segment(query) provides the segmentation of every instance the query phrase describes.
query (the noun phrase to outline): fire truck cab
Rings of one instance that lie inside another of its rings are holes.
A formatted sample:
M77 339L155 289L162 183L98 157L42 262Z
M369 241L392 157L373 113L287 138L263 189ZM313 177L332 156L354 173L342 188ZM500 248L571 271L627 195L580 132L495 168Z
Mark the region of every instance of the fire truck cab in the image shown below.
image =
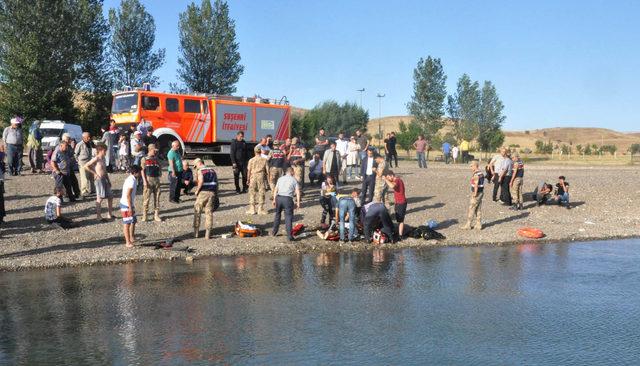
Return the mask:
M152 91L147 88L113 93L111 117L117 125L127 129L130 124L137 124L143 121L150 123L153 127L154 134L158 139L160 154L165 157L173 141L179 141L184 155L210 157L216 162L223 161L228 157L230 143L235 137L238 131L244 131L246 142L254 144L269 133L276 140L284 140L290 136L290 105L284 98L280 100L201 94L177 94Z

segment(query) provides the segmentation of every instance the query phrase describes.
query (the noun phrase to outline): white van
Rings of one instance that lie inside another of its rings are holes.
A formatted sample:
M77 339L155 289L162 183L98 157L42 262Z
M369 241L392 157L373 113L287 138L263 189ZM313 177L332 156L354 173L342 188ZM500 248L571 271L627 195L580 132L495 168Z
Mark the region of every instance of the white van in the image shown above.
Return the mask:
M42 150L47 151L53 149L58 145L63 134L67 133L77 142L82 141L82 128L78 125L68 123L58 120L53 121L49 120L43 120L40 125L40 129L43 137L42 140Z

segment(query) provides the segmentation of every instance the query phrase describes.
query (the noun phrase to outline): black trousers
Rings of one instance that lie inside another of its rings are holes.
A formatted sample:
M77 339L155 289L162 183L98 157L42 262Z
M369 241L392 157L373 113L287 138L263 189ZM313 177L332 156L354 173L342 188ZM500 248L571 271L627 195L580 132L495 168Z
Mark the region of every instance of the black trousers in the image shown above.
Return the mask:
M398 156L397 151L393 150L395 151L389 151L389 152L386 156L386 160L389 164L389 167L393 167L392 161L395 161L395 166L398 167Z
M334 208L332 202L331 197L322 196L319 200L320 204L323 209L323 211L321 217L321 223L325 223L327 215L329 216L329 222L333 221L334 215Z
M73 171L69 174L70 184L71 182L71 187L73 191L73 195L76 199L79 198L81 193L77 177Z
M381 226L382 228L382 232L388 236L389 240L393 240L394 228L392 220L387 210L381 203L380 205L373 205L366 214L364 220L364 231L365 243L368 243L371 239L371 235L374 230Z
M310 184L313 185L314 183L314 181L316 181L320 184L323 180L324 182L324 177L322 173L318 173L310 172L308 176L309 178Z
M360 198L361 202L361 206L364 206L364 204L372 201L375 187L375 175L371 175L363 177L363 181L361 189L361 196Z
M4 181L2 180L0 180L0 223L4 222L4 218L6 215L4 199Z
M287 237L291 240L293 240L292 232L293 224L293 219L294 203L292 197L284 196L276 196L276 204L275 215L273 224L272 233L275 237L279 229L281 222L281 215L284 210L285 216L285 224Z
M500 187L501 183L499 181L499 176L498 174L494 174L493 177L493 186L492 197L493 201L497 201L498 197L498 191Z
M62 228L65 229L69 229L73 227L73 223L71 220L61 217L57 217L56 219L52 220L48 220L46 221L50 224L56 224Z
M501 186L500 198L503 203L507 205L512 205L512 202L510 190L510 184L511 176L504 176Z
M245 191L248 189L247 180L247 163L245 162L241 162L243 163L238 162L233 170L234 180L236 191L241 191L241 190ZM242 175L242 188L240 188L240 175Z
M170 201L177 202L179 202L180 196L180 190L182 186L181 182L182 178L182 172L176 172L176 176L174 177L170 172L169 175L170 188L169 191L170 197Z
M55 183L56 187L63 187L65 190L67 196L71 202L75 201L76 199L75 195L73 191L72 180L71 176L69 176L73 174L55 174ZM76 179L76 183L77 185L77 181Z

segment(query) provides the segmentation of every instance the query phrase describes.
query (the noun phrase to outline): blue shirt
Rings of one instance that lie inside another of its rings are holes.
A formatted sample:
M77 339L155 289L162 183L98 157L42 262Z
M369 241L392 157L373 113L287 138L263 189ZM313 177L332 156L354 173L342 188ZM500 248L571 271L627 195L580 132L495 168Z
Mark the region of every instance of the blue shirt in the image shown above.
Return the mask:
M448 154L450 151L451 147L449 143L447 142L446 142L442 144L442 149L445 154Z

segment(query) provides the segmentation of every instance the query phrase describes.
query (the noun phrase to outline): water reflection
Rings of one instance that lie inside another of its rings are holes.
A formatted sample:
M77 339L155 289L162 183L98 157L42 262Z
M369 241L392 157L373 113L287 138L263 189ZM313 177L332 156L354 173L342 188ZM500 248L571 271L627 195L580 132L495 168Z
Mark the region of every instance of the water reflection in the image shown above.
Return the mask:
M608 309L609 323L616 323L616 305L602 304L604 294L611 292L610 299L638 302L638 272L629 271L615 281L588 281L596 289L579 287L570 281L577 273L592 273L602 265L602 251L594 251L594 243L578 246L525 244L507 247L437 248L397 251L374 250L363 252L264 257L242 256L197 261L193 264L158 262L116 266L2 274L0 285L0 364L76 363L80 364L271 363L389 363L418 362L421 355L432 362L457 363L455 348L461 346L481 363L511 356L498 353L493 347L516 338L522 343L538 342L529 329L542 333L554 328L554 312L573 319L577 339L583 327L589 328L594 309L575 306L588 298L591 305ZM632 244L618 243L619 252L611 259L622 268L639 257ZM640 329L638 309L619 312L630 328L607 329L608 333ZM623 356L638 348L637 344L620 351ZM376 350L379 345L394 345L381 353ZM552 362L549 354L542 352L540 360ZM639 340L637 332L624 338ZM562 327L573 327L565 321ZM627 287L632 280L637 286Z

